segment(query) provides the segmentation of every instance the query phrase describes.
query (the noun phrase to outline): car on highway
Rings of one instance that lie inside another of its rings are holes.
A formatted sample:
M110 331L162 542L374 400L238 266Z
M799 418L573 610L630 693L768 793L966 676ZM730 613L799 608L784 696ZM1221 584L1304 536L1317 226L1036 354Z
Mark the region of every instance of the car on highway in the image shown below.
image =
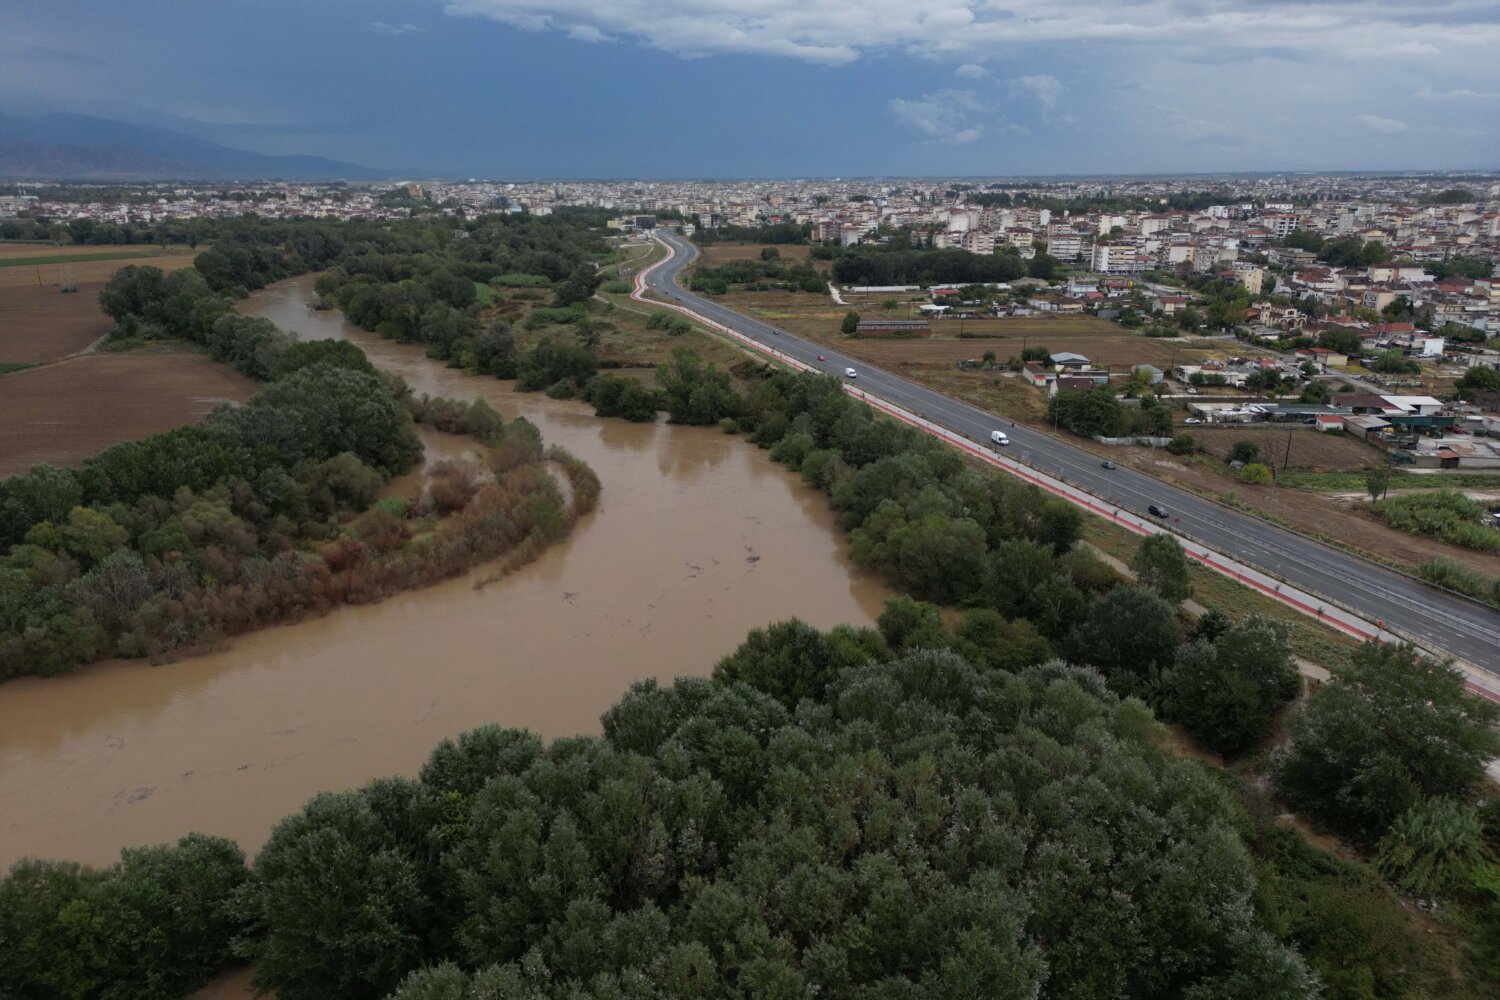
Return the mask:
M857 378L857 371L852 367L848 367L844 369L844 375L848 378L853 379Z
M1152 516L1163 519L1169 518L1170 514L1168 510L1164 505L1157 503L1151 503L1148 507L1148 511Z
M995 444L1003 446L1007 446L1010 442L1007 434L1000 430L993 430L990 436L991 441Z
M826 357L821 354L816 355L816 360L820 362L826 361Z
M1107 459L1101 462L1101 468L1108 470L1114 470L1117 468L1116 463Z

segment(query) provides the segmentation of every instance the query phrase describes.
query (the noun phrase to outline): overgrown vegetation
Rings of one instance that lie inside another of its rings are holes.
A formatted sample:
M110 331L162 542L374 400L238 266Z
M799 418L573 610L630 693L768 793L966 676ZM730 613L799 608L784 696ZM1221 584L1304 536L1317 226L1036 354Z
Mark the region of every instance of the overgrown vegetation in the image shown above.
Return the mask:
M1462 547L1484 552L1500 550L1500 532L1479 522L1486 513L1484 505L1455 490L1442 489L1430 492L1404 495L1373 502L1368 507L1375 516L1397 530L1436 538Z
M718 266L701 265L695 268L691 277L691 290L710 295L722 295L732 290L745 291L763 291L782 290L826 294L826 280L808 263L793 263L773 258L759 261L743 260L730 261Z

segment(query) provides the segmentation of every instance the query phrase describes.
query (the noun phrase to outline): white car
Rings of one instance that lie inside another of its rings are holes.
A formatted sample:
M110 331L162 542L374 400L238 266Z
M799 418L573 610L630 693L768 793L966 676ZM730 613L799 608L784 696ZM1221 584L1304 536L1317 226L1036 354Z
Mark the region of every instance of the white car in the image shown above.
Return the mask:
M1204 423L1200 418L1188 418L1184 420L1184 424L1192 425L1196 425Z
M1009 437L1002 431L996 430L991 432L990 439L995 445L1005 446L1009 444Z
M853 379L857 378L857 371L852 367L848 367L844 369L844 375L848 378Z

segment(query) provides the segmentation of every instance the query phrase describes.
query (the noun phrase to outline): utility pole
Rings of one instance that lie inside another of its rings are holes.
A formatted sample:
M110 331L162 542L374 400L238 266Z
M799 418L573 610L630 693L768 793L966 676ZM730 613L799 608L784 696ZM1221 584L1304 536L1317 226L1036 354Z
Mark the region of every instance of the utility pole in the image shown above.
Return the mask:
M1288 434L1288 443L1284 457L1283 470L1288 468L1292 443L1292 437L1295 432L1295 428L1290 428Z

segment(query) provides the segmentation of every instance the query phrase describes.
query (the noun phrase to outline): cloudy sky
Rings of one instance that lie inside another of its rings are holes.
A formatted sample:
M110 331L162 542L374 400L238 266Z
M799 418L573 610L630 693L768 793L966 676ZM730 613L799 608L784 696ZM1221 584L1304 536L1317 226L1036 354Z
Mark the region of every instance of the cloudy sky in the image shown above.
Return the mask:
M259 152L319 154L379 167L506 177L824 176L1202 172L1241 170L1500 168L1500 0L456 0L7 0L0 8L0 111L72 111L168 126Z

